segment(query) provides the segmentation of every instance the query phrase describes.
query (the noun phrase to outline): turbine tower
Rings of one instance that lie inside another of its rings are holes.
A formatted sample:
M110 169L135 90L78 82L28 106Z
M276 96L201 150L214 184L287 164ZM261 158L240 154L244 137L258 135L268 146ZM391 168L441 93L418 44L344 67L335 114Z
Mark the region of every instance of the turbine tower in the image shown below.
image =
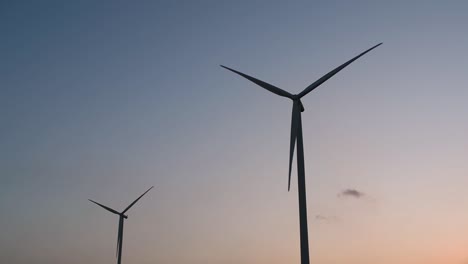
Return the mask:
M301 101L303 97L326 81L347 66L365 54L381 45L383 43L379 43L336 68L325 75L310 85L298 94L292 94L277 87L235 70L222 65L220 66L241 76L269 91L280 96L288 98L293 101L292 112L290 143L289 168L288 187L288 192L290 188L292 163L295 145L297 141L297 150L296 154L298 178L298 192L299 208L300 230L301 264L309 264L309 252L308 237L307 216L306 195L305 172L304 158L303 139L301 113L305 110Z
M127 219L128 217L125 213L140 199L149 191L155 186L153 186L150 188L140 196L128 206L123 211L119 213L119 212L113 209L99 203L90 199L88 200L107 210L119 216L118 239L117 242L117 248L116 252L117 262L119 264L121 264L122 247L123 241L123 235L124 219Z

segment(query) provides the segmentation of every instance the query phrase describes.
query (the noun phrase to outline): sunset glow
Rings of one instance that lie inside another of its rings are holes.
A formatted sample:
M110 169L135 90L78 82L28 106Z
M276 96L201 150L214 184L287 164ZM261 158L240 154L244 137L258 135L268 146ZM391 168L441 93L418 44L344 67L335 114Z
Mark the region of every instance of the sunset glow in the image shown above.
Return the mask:
M126 222L122 263L149 264L300 264L297 171L293 166L291 190L287 191L291 114L291 101L271 93L222 68L222 63L296 94L335 67L377 43L385 43L357 61L303 98L303 122L310 258L312 264L468 264L468 45L468 2L445 1L266 1L3 1L0 5L1 56L0 77L0 207L1 213L0 264L74 264L115 263L118 218L89 202L88 198L120 211L151 185L156 187L133 208Z

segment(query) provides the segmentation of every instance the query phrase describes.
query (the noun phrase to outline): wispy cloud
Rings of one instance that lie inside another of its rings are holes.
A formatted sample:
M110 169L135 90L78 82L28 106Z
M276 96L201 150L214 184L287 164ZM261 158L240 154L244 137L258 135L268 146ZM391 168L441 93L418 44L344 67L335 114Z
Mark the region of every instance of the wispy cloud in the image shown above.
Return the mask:
M346 197L358 199L362 198L367 195L364 193L355 189L346 189L342 191L338 194L338 197Z
M335 222L339 221L339 218L335 216L326 216L318 214L316 215L315 216L315 220L317 221L329 223Z

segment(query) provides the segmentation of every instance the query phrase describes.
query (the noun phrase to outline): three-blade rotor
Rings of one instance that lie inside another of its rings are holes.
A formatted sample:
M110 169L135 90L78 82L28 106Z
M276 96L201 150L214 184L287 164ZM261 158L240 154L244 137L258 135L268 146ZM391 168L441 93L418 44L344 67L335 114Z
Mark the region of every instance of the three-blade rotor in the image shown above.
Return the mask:
M126 218L128 217L125 215L124 214L134 205L148 192L153 188L155 187L153 186L151 187L141 195L134 201L121 212L119 212L111 208L97 202L90 199L88 199L88 200L105 209L115 214L124 216Z
M363 52L326 74L316 81L304 89L300 94L294 95L275 86L238 71L225 66L221 65L220 66L245 78L265 89L271 92L280 96L289 98L293 100L292 117L291 125L290 146L288 182L288 191L290 190L291 174L294 151L299 131L299 129L302 125L300 124L301 116L301 112L305 111L300 99L319 86L339 72L347 66L359 58L382 44L383 43L379 43Z

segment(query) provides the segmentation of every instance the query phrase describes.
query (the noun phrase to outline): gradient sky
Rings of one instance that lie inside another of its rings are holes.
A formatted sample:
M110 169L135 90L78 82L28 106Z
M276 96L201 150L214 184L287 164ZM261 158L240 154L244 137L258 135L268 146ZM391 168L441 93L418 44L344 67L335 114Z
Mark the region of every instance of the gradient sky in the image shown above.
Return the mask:
M290 3L271 1L4 1L0 2L0 212L0 262L17 264L114 263L118 218L87 201L89 197L121 211L151 184L157 186L130 211L125 225L123 263L262 264L299 263L299 233L296 177L287 193L287 171L291 102L268 92L218 66L224 64L296 93L336 66L381 41L383 45L357 61L304 98L304 128L311 264L468 264L468 103L468 33L467 1L310 1ZM345 189L358 190L363 196L340 195Z

